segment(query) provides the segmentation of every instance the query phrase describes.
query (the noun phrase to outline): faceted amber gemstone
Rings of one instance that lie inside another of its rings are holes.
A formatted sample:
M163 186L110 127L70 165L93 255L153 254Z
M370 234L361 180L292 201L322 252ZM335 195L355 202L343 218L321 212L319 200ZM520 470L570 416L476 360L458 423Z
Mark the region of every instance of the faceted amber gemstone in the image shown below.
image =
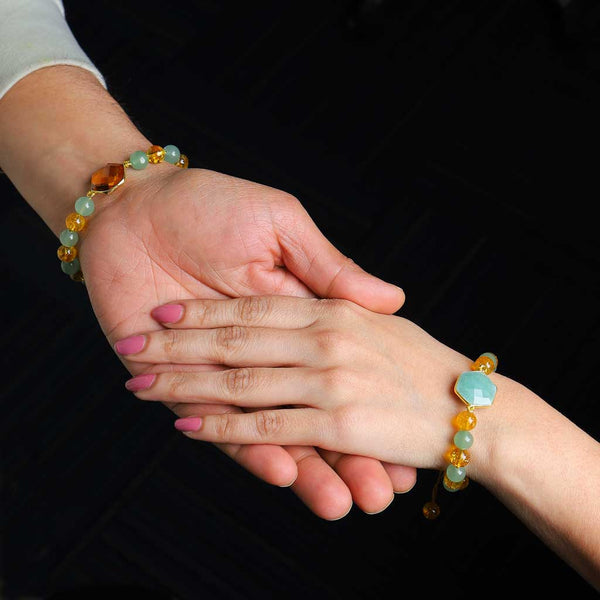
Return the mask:
M477 423L477 419L473 411L466 410L459 413L455 418L455 423L458 429L463 430L470 430L474 428Z
M422 509L423 514L426 519L431 520L436 519L440 514L440 508L438 504L432 501L425 503Z
M188 168L189 162L187 155L181 154L179 159L175 166L177 166L181 168Z
M148 149L146 153L148 156L148 161L151 163L156 164L164 161L165 156L165 152L163 148L157 145L153 145Z
M65 246L61 245L57 250L57 254L59 259L64 262L70 262L74 260L77 256L77 247Z
M83 283L84 282L84 278L83 274L80 269L79 271L69 276L74 281Z
M454 446L448 451L448 461L452 464L457 467L463 467L467 465L470 461L470 455L468 451Z
M471 366L471 370L476 371L481 371L487 375L491 374L495 371L496 367L491 357L484 355L480 355L474 362Z
M91 190L98 192L107 193L123 183L125 179L125 166L121 163L109 163L104 167L96 171L91 178Z
M67 229L78 232L84 229L86 225L86 218L82 215L75 212L68 214L65 220Z

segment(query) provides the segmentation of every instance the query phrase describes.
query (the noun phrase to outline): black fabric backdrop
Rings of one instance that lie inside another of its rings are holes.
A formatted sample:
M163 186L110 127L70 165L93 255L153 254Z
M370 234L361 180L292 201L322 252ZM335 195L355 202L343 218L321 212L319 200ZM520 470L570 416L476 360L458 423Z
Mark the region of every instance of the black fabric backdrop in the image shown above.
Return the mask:
M562 12L552 1L462 0L237 2L212 0L179 2L98 0L91 4L65 0L68 20L80 43L107 78L109 89L150 139L184 148L193 164L281 188L296 195L330 240L370 272L404 287L408 300L401 312L445 343L472 357L488 349L499 354L501 372L526 384L596 438L600 435L597 389L600 280L597 223L600 62L598 8L581 1ZM343 520L328 523L314 516L289 490L270 487L247 473L213 447L188 440L172 430L173 415L159 404L142 404L123 389L126 372L102 336L82 287L71 282L57 270L54 238L5 178L0 178L3 295L6 316L2 336L3 585L5 598L103 598L115 593L82 591L81 586L131 585L128 597L194 599L298 598L355 599L410 595L452 598L480 592L550 594L565 588L572 598L595 598L590 588L484 489L474 483L464 493L445 497L445 517L430 523L419 514L436 474L420 470L417 486L380 514L368 516L355 507ZM556 462L561 462L561 439L556 440Z

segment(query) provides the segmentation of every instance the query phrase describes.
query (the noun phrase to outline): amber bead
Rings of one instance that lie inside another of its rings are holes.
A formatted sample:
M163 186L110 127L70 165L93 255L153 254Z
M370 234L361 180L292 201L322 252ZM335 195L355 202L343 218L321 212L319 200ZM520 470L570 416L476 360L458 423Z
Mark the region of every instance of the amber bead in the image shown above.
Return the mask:
M84 278L83 274L81 270L79 270L79 271L69 276L74 281L82 283L84 282Z
M156 164L164 161L165 156L165 152L162 147L157 145L153 145L148 149L146 153L148 157L148 161L151 163Z
M73 212L66 216L65 222L67 229L78 232L83 230L85 227L87 222L85 217L75 212Z
M57 250L57 254L59 259L64 262L70 262L74 260L77 256L77 247L65 246L61 245Z
M475 427L477 423L477 419L475 414L471 411L465 410L456 415L455 420L456 427L460 430L471 430Z
M468 451L454 446L448 451L448 461L452 464L457 467L463 467L467 465L470 461L470 455Z
M184 168L188 168L189 162L187 155L181 154L179 160L175 163L177 167Z
M432 501L431 501L424 504L422 510L424 517L429 520L433 520L439 517L440 513L440 508L438 504Z
M491 353L486 353L488 354L483 354L477 358L471 366L471 370L476 371L480 371L488 375L492 373L496 370L497 359L495 359L495 355L491 355Z
M110 163L93 173L91 180L91 190L98 192L107 193L122 184L125 180L125 166L121 163Z
M466 476L462 481L458 482L454 482L449 479L445 473L443 480L443 485L446 490L452 492L458 491L462 490L467 487L469 482Z

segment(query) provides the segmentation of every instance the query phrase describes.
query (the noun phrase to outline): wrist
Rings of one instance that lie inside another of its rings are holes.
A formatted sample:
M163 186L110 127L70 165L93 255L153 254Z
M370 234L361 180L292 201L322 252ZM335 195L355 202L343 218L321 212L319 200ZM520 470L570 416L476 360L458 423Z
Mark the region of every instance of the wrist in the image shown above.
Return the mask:
M151 143L133 124L124 111L93 75L78 67L56 66L37 70L18 82L0 101L0 137L3 141L0 151L0 165L20 193L57 236L64 227L64 218L72 210L75 199L88 191L91 173L109 162L121 162L133 151L147 148Z

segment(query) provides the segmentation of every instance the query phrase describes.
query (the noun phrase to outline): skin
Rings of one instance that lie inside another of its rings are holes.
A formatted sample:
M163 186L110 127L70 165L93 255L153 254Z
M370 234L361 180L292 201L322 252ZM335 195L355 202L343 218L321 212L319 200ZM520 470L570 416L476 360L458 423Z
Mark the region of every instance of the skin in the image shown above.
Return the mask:
M211 171L191 168L184 170L163 162L141 171L127 170L127 182L109 195L95 196L96 210L80 238L79 255L91 304L109 344L138 331L163 328L149 314L152 307L174 299L237 297L252 294L285 294L308 297L336 297L349 299L377 312L394 313L404 304L403 291L368 274L329 244L297 199L283 191ZM23 197L57 236L64 227L64 217L73 210L74 199L87 193L91 174L108 162L123 161L134 151L148 149L151 143L91 73L77 67L57 66L40 69L21 79L0 101L0 166ZM256 476L274 485L290 486L313 512L324 519L339 519L356 503L364 512L373 513L386 509L396 492L405 492L415 484L416 469L360 456L321 451L306 445L290 445L218 443L218 447ZM160 370L186 369L199 372L223 368L213 364L188 364L183 366L161 362ZM164 403L177 415L184 418L197 408L193 403L176 401ZM122 359L126 368L134 375L156 367L151 363ZM224 413L241 412L241 408L223 404L218 407ZM60 270L57 259L57 277L66 277Z
M444 456L456 430L452 418L466 406L452 391L459 373L470 370L472 360L440 342L413 323L401 317L374 313L348 301L267 296L222 300L195 300L179 303L178 318L172 318L167 330L142 334L139 352L127 355L131 361L186 364L200 360L230 368L201 373L171 372L145 378L144 388L135 392L139 399L194 402L196 409L175 425L190 438L216 443L307 444L336 452L361 455L420 468L443 469L448 463ZM476 409L478 422L474 431L473 459L466 469L470 477L493 493L543 541L594 586L600 590L600 520L596 506L600 479L600 444L529 389L499 373L488 375L498 388L493 407ZM214 407L231 403L254 412L220 414ZM556 451L560 441L560 461Z

